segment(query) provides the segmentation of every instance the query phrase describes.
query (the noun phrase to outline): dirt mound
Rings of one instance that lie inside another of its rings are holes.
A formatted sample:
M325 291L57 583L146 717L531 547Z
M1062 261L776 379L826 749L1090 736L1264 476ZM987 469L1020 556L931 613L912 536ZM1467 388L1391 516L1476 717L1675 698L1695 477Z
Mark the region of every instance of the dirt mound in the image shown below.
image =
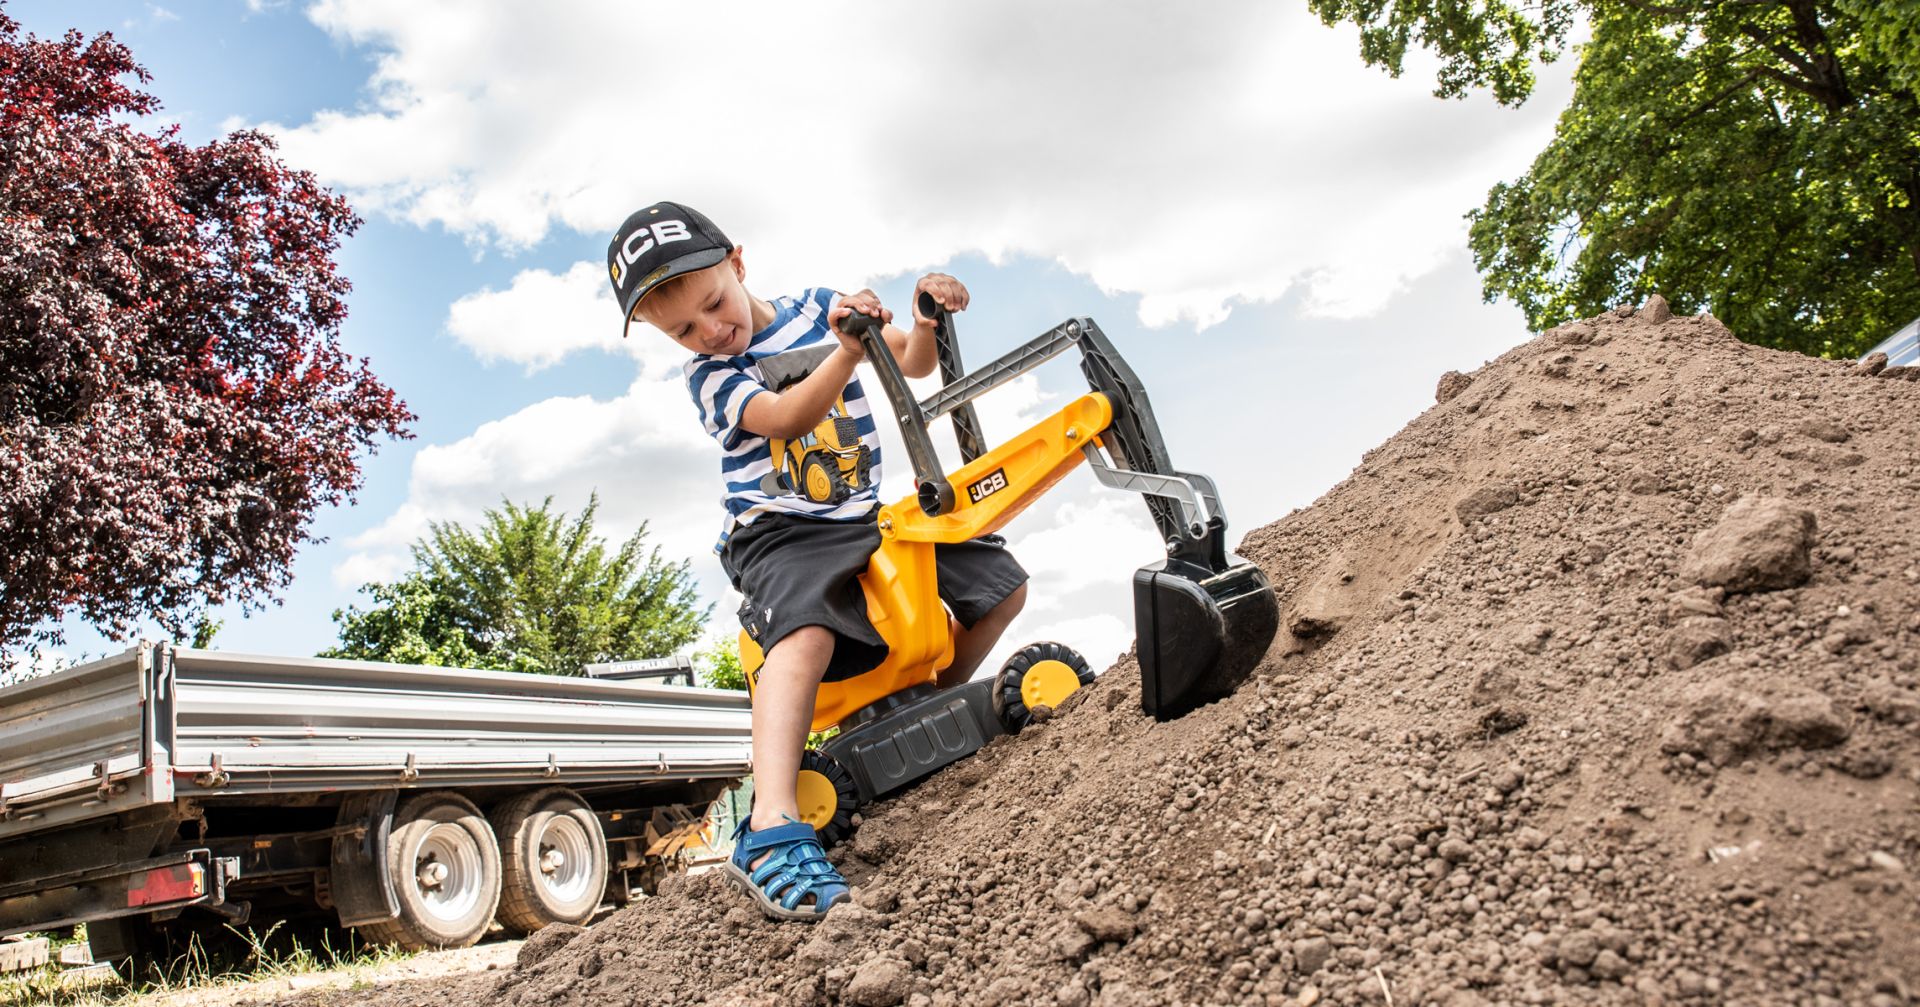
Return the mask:
M1912 872L1920 867L1920 387L1863 369L1742 345L1712 318L1671 318L1662 302L1560 327L1439 389L1442 401L1373 453L1317 504L1249 535L1240 551L1263 566L1280 591L1286 629L1257 675L1235 697L1164 725L1139 713L1137 668L1124 661L1042 723L878 807L839 857L860 899L814 927L768 924L710 874L678 882L523 968L461 986L387 991L374 1001L540 1004L1414 1004L1686 1002L1899 1004L1920 997L1920 921Z

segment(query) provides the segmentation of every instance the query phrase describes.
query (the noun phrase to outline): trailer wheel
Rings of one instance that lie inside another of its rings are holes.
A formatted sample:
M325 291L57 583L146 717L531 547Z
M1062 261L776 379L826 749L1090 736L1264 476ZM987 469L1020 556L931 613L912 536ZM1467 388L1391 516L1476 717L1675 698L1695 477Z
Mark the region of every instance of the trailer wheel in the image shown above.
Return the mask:
M1010 657L996 677L992 700L994 711L1009 734L1016 734L1031 721L1031 708L1040 705L1054 708L1080 688L1092 683L1094 675L1087 661L1073 649L1055 642L1040 642L1026 646Z
M395 812L387 848L389 880L399 911L395 918L357 928L370 941L416 950L471 946L484 934L500 899L501 877L498 845L485 817L466 797L447 791L421 793L404 801Z
M589 806L575 792L559 786L517 796L495 808L490 821L498 839L502 872L502 891L496 918L506 929L527 935L550 923L584 924L598 908L607 886L608 858L603 828Z
M832 848L849 837L855 829L852 817L858 806L857 786L850 772L832 757L817 749L803 749L796 790L801 820L814 827L824 848Z

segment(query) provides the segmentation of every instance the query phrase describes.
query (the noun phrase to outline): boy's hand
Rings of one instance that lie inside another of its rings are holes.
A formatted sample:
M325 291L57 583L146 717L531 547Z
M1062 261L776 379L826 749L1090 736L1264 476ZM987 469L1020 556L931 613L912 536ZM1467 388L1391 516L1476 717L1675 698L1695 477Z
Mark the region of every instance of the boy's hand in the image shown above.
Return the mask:
M931 326L933 321L920 313L920 294L924 292L929 295L939 304L950 312L964 311L969 302L969 294L965 286L957 279L947 274L931 273L918 280L913 299L913 312L917 326Z
M828 323L841 345L858 359L864 359L866 349L859 336L849 335L842 331L840 325L841 321L854 311L879 318L883 324L890 322L893 316L891 311L882 306L876 294L871 289L864 289L856 293L843 295L829 312Z

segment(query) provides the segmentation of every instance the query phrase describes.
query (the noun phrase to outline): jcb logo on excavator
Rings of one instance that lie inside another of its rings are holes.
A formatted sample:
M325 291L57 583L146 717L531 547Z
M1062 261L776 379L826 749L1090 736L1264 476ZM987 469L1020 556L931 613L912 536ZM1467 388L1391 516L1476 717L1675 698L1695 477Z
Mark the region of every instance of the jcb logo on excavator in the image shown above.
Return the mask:
M976 504L1007 487L1008 482L1003 468L996 470L966 487L971 502Z

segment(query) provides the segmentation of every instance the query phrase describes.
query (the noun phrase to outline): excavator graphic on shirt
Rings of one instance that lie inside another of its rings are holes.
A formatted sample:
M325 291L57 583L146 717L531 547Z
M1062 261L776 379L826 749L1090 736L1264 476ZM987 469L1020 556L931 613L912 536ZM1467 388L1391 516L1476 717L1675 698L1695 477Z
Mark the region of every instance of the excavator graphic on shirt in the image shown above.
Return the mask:
M768 438L774 470L761 480L761 490L770 495L792 494L817 504L833 505L869 487L872 467L871 451L859 436L856 419L848 415L843 398L837 399L825 418L809 433L794 439ZM777 393L804 378L832 352L833 345L819 345L762 359L757 362L764 385Z

